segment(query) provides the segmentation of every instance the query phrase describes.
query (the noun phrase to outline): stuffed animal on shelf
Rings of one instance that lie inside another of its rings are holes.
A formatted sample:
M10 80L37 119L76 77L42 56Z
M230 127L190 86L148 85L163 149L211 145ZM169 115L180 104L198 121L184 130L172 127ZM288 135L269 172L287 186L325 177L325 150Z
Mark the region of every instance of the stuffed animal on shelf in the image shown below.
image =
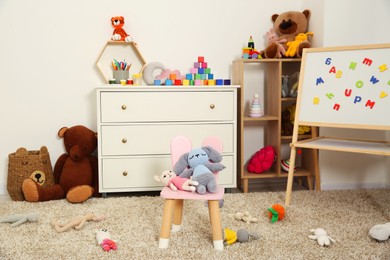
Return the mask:
M194 181L198 182L196 189L197 193L201 194L205 194L207 192L213 193L217 191L217 183L213 172L218 172L224 169L226 167L220 163L222 160L222 155L217 151L213 148L209 146L205 146L200 148L196 148L187 153L183 154L178 160L174 166L173 171L178 174L178 176L185 178L190 178Z
M46 187L41 186L31 179L27 179L23 182L22 187L23 193L26 201L33 202L54 200L66 198L70 203L79 203L83 202L92 196L98 197L98 163L97 158L93 154L97 146L97 137L95 132L82 125L77 125L69 128L65 126L58 131L58 136L63 139L66 152L58 158L53 171L55 182L56 184Z
M86 222L90 221L94 221L97 222L105 219L105 216L96 216L92 213L87 213L86 215L82 216L77 216L65 223L60 223L57 219L53 219L51 223L54 229L58 232L63 232L71 228L73 228L77 230L79 230L84 226Z
M234 218L237 220L240 220L245 222L249 224L250 223L257 223L258 221L258 219L254 217L252 217L252 216L249 212L245 211L247 212L237 212L234 214Z
M293 133L293 122L292 124L290 117L291 119L291 114L289 110L288 109L284 109L282 112L281 120L282 128L282 135L287 136L291 136Z
M124 24L124 17L120 16L116 16L111 18L111 23L114 28L113 34L111 38L111 39L115 41L119 41L132 42L133 41L132 37L128 34L126 32L123 28Z
M111 250L116 250L117 248L116 242L115 241L111 239L111 235L109 231L106 229L101 229L97 231L96 234L97 243L101 246L103 250L107 252Z
M252 232L248 232L248 231L244 229L240 229L236 231L226 228L224 228L223 232L223 236L224 244L225 246L234 244L236 242L244 243L245 242L249 242L250 238L257 239L258 239L261 237L257 234Z
M267 146L263 148L262 148L253 155L252 156L247 165L247 168L248 172L255 173L261 173L266 171L270 169L275 161L276 157L275 151L274 150L272 146Z
M383 224L378 224L373 226L369 231L369 235L374 239L381 242L388 240L390 237L390 222Z
M287 49L287 42L294 41L296 36L300 33L306 33L308 28L309 21L311 14L310 10L304 10L303 12L295 11L289 11L279 14L274 14L270 17L273 23L273 30L277 37L277 40L269 41L265 49L261 53L262 58L279 58L282 52L280 49L281 44L285 52ZM303 41L297 46L297 50L294 57L301 57L303 48L311 48L311 43L307 40Z
M282 58L285 54L285 49L283 45L284 44L288 41L285 39L281 39L279 40L278 36L275 32L273 28L271 28L269 32L266 33L266 37L268 41L268 45L275 44L276 46L276 53L274 58Z
M173 171L169 170L166 170L162 172L160 176L155 175L154 178L157 182L160 182L169 187L176 192L177 190L192 191L192 192L196 191L196 187L199 183L188 178L183 178L179 176L176 175Z
M12 223L11 226L11 227L15 227L27 222L34 222L38 220L38 217L36 213L29 213L27 214L18 214L0 217L0 223Z
M298 50L301 44L301 43L309 41L308 40L308 36L313 36L313 34L312 32L309 32L305 33L300 33L296 36L294 41L287 42L287 46L288 48L284 55L287 57L292 57L296 56Z
M317 240L318 244L321 246L328 246L332 243L331 242L335 243L335 240L329 236L325 230L321 228L316 228L318 229L311 229L310 232L314 234L308 236L310 239Z

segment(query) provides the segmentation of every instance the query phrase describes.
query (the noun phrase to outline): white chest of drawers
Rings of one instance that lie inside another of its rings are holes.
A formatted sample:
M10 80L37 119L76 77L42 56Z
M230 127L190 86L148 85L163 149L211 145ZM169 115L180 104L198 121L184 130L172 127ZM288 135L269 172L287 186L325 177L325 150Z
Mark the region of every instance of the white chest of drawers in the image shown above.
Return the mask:
M219 175L219 183L227 188L236 187L237 135L237 86L199 87L166 87L160 86L116 87L108 86L97 89L97 120L98 142L99 176L99 193L161 190L162 184L156 182L152 176L160 174L163 170L172 169L170 154L170 142L176 135L185 135L191 139L194 147L200 146L203 139L208 136L218 136L224 145L223 158L222 162L226 167Z

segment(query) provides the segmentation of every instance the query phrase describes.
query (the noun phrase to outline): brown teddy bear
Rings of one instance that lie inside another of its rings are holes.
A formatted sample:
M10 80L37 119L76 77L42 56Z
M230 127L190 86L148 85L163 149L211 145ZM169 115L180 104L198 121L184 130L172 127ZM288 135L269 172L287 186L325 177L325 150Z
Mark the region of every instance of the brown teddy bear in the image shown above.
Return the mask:
M273 29L278 37L278 41L272 41L268 42L268 46L260 53L263 58L277 58L280 53L285 53L280 51L280 46L281 44L286 52L287 50L287 42L293 42L298 34L307 32L309 21L311 14L310 10L304 10L303 12L295 11L289 11L279 14L275 14L271 17L273 24ZM297 46L297 50L294 57L301 57L303 48L310 48L311 46L309 40L304 40Z
M43 187L38 184L31 178L24 180L22 187L23 193L26 201L33 202L53 200L66 198L70 203L80 203L86 200L92 196L99 196L98 189L98 163L97 159L93 154L97 146L97 137L96 133L84 126L79 125L68 128L66 127L61 128L58 133L59 137L64 139L64 145L67 153L62 154L58 159L54 167L53 172L56 184L48 187Z

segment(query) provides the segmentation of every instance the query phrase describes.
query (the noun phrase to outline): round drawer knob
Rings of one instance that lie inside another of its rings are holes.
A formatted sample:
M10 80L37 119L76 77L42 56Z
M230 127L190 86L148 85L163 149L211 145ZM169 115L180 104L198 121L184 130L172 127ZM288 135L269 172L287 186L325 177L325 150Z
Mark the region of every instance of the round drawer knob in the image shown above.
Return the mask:
M211 109L214 109L215 107L214 103L213 105L212 103L210 106Z
M127 106L126 105L122 105L121 109L122 107L122 110L126 110L127 108Z
M122 176L127 176L128 174L127 170L126 172L125 170L122 174L124 175Z
M123 138L122 141L122 143L127 143L127 139L125 138Z

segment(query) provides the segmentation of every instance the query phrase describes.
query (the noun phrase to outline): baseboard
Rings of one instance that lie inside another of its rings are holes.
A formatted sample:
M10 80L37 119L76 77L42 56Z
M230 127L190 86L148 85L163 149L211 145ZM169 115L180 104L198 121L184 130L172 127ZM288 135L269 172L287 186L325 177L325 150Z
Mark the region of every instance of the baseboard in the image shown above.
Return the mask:
M321 185L321 190L345 190L352 189L350 190L357 189L390 189L390 183L324 183L322 184Z

